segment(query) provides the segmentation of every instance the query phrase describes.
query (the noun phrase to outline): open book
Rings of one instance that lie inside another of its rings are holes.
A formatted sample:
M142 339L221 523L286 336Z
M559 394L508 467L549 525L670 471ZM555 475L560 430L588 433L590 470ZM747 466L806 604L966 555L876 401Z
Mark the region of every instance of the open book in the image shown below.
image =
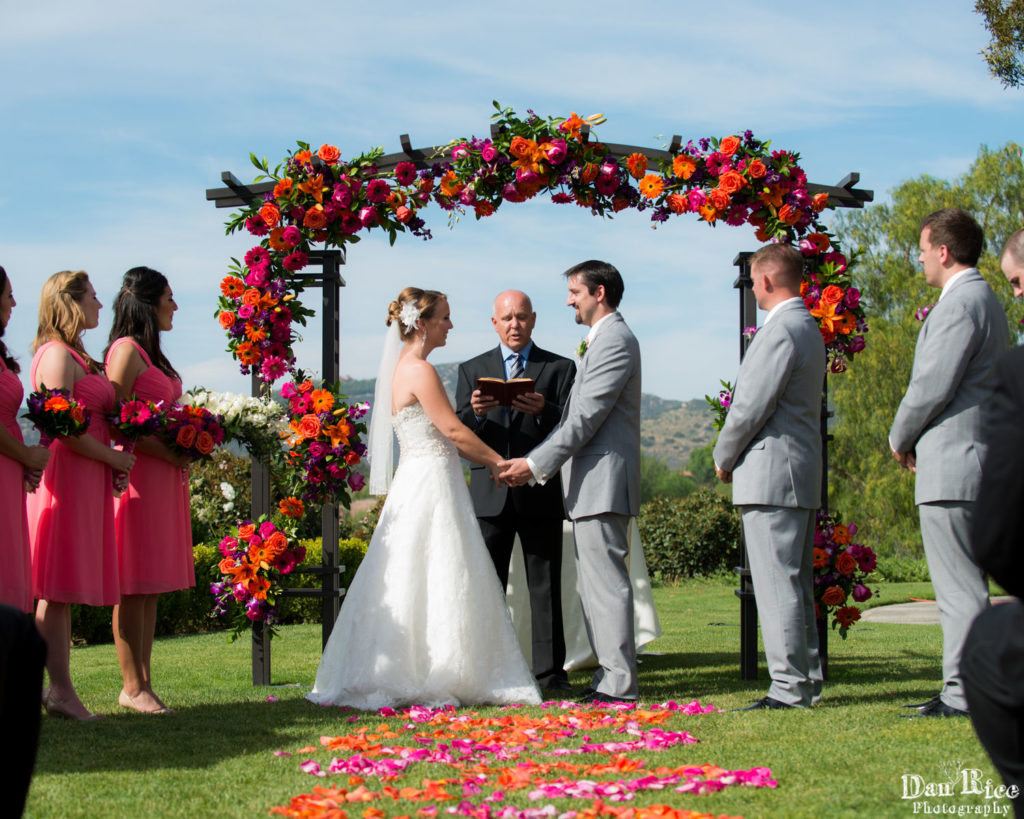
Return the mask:
M476 387L482 394L493 397L503 406L510 406L513 400L519 395L535 391L535 379L525 377L510 379L506 381L499 378L489 377L479 377L476 383Z

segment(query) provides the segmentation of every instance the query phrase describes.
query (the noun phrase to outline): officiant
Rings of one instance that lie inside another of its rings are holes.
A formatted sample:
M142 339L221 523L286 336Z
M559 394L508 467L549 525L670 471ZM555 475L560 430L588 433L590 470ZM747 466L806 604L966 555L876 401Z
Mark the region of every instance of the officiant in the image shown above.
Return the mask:
M537 318L528 295L518 290L508 290L495 297L491 322L499 338L498 346L463 363L459 368L455 410L460 420L506 459L525 455L542 441L558 423L577 370L571 360L539 348L531 338ZM560 481L556 478L541 486L507 488L492 481L488 469L470 465L470 493L485 542L503 586L507 586L510 560L516 534L522 542L531 610L533 674L542 688L566 691L570 688L564 668L566 650L561 611L562 522L565 515ZM508 407L477 387L479 378L501 379L528 378L534 381L533 391L518 395Z

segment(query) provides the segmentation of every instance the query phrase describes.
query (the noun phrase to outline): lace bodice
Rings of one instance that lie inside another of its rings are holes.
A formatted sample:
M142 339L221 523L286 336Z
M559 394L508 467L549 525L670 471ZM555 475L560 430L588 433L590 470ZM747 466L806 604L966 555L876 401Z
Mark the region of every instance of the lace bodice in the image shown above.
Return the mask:
M393 422L400 448L400 461L409 458L445 458L458 455L453 443L443 435L431 421L422 406L417 402L402 408L394 415Z

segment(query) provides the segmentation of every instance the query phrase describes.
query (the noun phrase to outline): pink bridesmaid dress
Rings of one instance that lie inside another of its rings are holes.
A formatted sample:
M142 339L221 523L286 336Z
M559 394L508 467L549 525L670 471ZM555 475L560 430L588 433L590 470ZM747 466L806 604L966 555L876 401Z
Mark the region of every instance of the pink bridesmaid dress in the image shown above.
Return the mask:
M0 454L0 519L3 523L3 535L0 539L0 602L30 613L33 608L31 566L23 464ZM0 360L0 422L18 442L24 441L16 418L24 395L20 378Z
M136 462L130 474L129 487L116 502L116 534L121 592L126 595L156 594L195 586L187 472L163 459L136 451ZM132 339L124 337L113 342L107 357L121 344L132 344L149 367L136 378L132 391L139 399L173 405L182 395L181 383L153 365L145 351Z
M28 496L29 531L32 548L33 587L36 598L50 601L102 606L118 604L120 595L114 528L112 473L108 464L75 453L59 439L50 444L51 456L38 489ZM107 414L113 410L115 396L113 387L104 374L90 374L86 363L78 353L66 348L88 375L75 382L72 394L92 412L87 433L107 447L110 442ZM38 349L31 365L31 383L36 384L36 369L45 350L56 342L49 342Z

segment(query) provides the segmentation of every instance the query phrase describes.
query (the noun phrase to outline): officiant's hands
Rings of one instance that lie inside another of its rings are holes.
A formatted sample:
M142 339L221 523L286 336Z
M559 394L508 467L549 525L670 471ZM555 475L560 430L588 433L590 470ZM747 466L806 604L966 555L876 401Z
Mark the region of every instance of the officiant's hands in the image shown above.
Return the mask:
M526 414L535 415L539 414L543 411L545 404L545 400L544 395L538 392L532 392L519 395L512 401L511 408L518 411Z
M479 389L473 391L470 398L470 404L475 416L481 418L486 416L488 412L499 407L499 402L492 396L482 393Z

